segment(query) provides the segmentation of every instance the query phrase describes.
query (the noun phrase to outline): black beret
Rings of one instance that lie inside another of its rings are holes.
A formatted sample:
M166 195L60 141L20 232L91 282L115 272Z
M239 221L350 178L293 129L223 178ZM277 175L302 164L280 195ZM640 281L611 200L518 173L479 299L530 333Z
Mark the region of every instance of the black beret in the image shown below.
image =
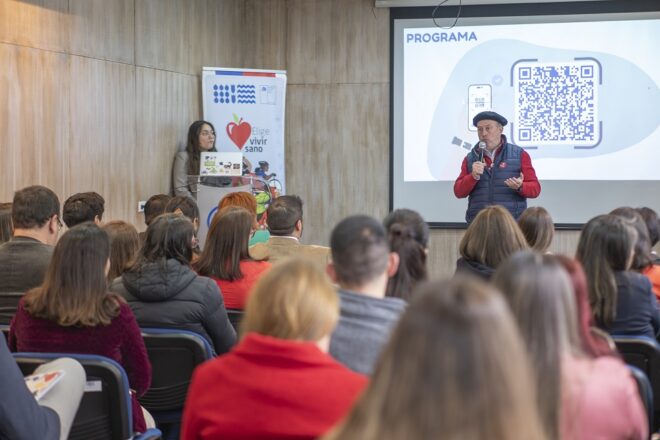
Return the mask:
M506 118L495 112L489 111L485 111L477 114L473 119L473 125L476 126L479 121L486 120L492 120L497 122L503 126L506 126L508 122Z

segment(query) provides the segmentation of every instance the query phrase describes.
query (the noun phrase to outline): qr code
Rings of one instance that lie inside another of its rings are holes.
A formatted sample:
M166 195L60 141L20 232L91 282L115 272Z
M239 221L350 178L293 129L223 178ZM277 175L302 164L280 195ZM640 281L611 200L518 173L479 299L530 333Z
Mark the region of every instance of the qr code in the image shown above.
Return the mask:
M567 144L579 146L590 146L598 144L600 136L600 128L598 116L598 92L599 64L594 60L577 60L575 61L550 63L520 62L514 66L515 115L514 132L515 142L522 146L533 146Z

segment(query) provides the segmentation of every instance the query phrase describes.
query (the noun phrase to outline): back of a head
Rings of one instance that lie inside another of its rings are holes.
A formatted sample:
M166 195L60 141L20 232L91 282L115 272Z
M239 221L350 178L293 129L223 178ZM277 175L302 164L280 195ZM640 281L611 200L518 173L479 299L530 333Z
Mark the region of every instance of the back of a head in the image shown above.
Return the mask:
M253 216L247 209L237 206L232 206L221 209L214 217L208 231L204 248L199 258L193 266L201 276L213 276L220 279L232 281L243 277L240 267L240 261L250 259L248 249Z
M376 219L365 215L354 215L346 218L338 223L334 228L331 234L330 242L332 262L338 283L344 287L356 287L364 285L378 277L386 271L388 262L389 246L385 229Z
M165 213L174 213L179 212L188 219L192 222L199 220L200 212L197 203L192 199L188 197L182 196L178 196L176 197L172 197L167 203L165 207Z
M12 205L12 221L15 229L38 229L42 227L55 215L59 216L60 208L59 200L56 194L48 188L41 186L32 186L21 189L15 193Z
M108 276L108 280L112 280L117 277L121 276L124 271L131 265L139 249L139 239L137 230L133 225L123 221L112 221L103 225L102 229L107 232L110 240L110 270Z
M56 244L51 261L45 276L42 286L34 289L26 295L25 304L26 308L32 315L57 322L60 326L79 326L90 327L98 325L108 325L117 312L118 305L114 295L108 294L105 270L109 255L109 235L92 222L86 222L72 228L65 233Z
M554 224L550 215L546 209L542 207L531 207L524 210L518 220L518 224L530 247L535 250L541 253L546 253L552 243L554 232Z
M240 331L244 334L252 332L281 339L317 342L330 334L336 325L339 313L339 302L338 295L327 277L310 261L294 258L275 266L259 279L248 299Z
M642 215L636 210L630 207L620 207L610 212L610 214L618 216L628 221L630 225L634 227L637 232L633 261L631 266L631 270L642 271L652 264L651 247L652 247L648 229Z
M642 217L646 224L648 230L650 242L652 247L656 245L660 240L660 219L657 214L653 209L646 207L638 208L636 210Z
M65 202L63 206L63 213L62 215L64 223L70 228L84 222L93 221L97 218L101 221L104 211L104 207L105 201L102 196L95 192L86 192L82 193L77 193L69 197Z
M161 214L165 213L165 207L172 197L168 195L164 194L158 194L150 197L147 201L144 206L144 211L145 223L147 226L152 222L154 218Z
M385 219L383 223L387 231L391 251L399 254L399 264L396 274L388 280L386 296L391 297L397 297L408 300L416 284L427 279L427 269L426 265L429 234L429 227L420 214L415 211L407 209L398 209L389 214Z
M630 222L619 216L611 215L600 215L590 220L582 229L577 247L576 258L582 265L587 276L590 304L598 325L603 326L610 325L614 320L617 301L617 287L614 272L629 270L634 254L634 247L637 240L637 232Z
M397 326L377 365L369 387L345 422L329 437L339 439L385 440L394 439L430 439L439 438L452 440L503 439L543 439L537 414L530 369L522 341L510 312L501 296L489 286L474 279L457 277L449 281L429 283L421 286Z
M565 354L578 353L580 344L577 329L577 316L571 282L567 273L558 261L551 255L543 255L530 251L523 251L515 254L500 265L493 279L493 283L504 295L517 322L532 362L536 376L541 416L550 438L558 438L561 397L561 359Z
M10 240L13 234L13 224L11 219L12 209L12 203L0 203L0 244L1 244Z
M475 261L492 268L497 268L499 264L515 252L529 248L527 242L515 220L506 209L498 205L483 208L470 224L460 242L459 247L460 255L467 260Z
M303 218L303 203L301 197L294 195L284 195L275 199L268 208L267 213L267 221L269 232L275 236L289 236L293 234L297 222Z
M156 217L146 230L145 241L135 262L132 266L130 270L137 270L144 264L159 262L164 264L168 259L173 259L184 265L188 265L192 258L192 243L194 235L193 225L188 218L178 214L168 213Z

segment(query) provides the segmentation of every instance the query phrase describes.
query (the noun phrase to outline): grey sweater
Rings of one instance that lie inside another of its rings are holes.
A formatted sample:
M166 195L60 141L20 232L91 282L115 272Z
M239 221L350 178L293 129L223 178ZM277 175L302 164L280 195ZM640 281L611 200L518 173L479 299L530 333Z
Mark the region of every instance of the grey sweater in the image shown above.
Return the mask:
M340 317L339 322L331 337L330 354L336 359L354 371L365 374L371 374L382 349L389 339L392 330L406 306L406 302L398 298L376 298L340 289L338 292L340 297Z

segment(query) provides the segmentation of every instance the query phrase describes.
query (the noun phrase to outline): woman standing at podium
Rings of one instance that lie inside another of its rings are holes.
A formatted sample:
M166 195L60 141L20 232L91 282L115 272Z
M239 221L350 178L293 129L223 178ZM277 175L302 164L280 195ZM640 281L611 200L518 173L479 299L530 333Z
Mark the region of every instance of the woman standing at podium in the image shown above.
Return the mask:
M209 122L201 120L192 123L189 127L187 141L186 150L177 153L174 160L173 171L173 185L175 195L196 198L196 189L200 166L200 160L201 152L211 151L216 152L215 144L216 136L214 126Z

